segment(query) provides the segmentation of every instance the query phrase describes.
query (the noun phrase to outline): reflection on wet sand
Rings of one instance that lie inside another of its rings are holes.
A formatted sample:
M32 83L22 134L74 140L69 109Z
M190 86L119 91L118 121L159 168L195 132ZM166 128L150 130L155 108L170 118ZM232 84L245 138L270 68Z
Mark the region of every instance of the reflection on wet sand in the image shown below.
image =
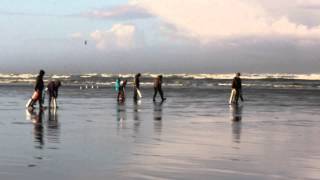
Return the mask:
M133 130L134 128L134 132L136 135L139 131L139 128L141 123L140 114L141 108L140 110L140 105L139 101L137 102L135 101L133 105L133 115L134 125Z
M116 119L118 123L118 130L119 128L122 129L126 128L126 124L125 121L127 120L126 107L125 103L117 103L116 110Z
M241 135L241 129L242 117L242 113L243 107L238 105L231 105L230 108L231 108L232 122L232 127L233 141L237 143L240 143Z
M58 116L56 110L54 111L48 111L48 117L47 121L43 120L44 115L44 111L40 111L38 112L34 110L26 110L26 119L31 121L32 122L34 126L33 131L35 144L36 142L35 148L39 149L43 149L44 145L45 145L44 136L45 126L44 128L44 123L47 122L47 133L48 142L51 143L59 143L60 127L58 121Z
M39 111L39 113L33 110L26 110L26 118L27 120L31 120L34 125L33 131L35 144L36 142L35 148L39 149L43 149L44 144L43 133L44 130L43 125L43 121L42 119L43 115L43 111Z
M49 109L48 113L48 117L47 126L48 130L47 133L48 141L54 143L59 143L60 141L59 137L60 133L60 125L58 119L58 114L56 109L52 109L52 110Z
M154 132L160 134L162 130L162 126L163 110L163 106L162 108L163 102L154 102L154 109L153 113L154 119Z

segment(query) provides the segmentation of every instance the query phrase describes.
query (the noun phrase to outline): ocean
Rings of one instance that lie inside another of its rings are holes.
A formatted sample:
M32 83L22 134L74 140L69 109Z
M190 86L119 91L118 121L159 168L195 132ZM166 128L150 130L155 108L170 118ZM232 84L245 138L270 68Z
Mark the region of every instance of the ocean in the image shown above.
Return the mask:
M32 113L26 111L25 106L33 91L34 74L0 74L0 81L0 160L0 179L9 180L23 179L27 180L42 179L50 180L63 179L73 180L132 179L191 179L253 180L260 179L264 180L274 179L287 180L298 179L320 180L320 145L318 141L320 134L320 74L243 74L243 93L245 101L238 106L229 106L228 101L233 74L164 74L164 94L167 100L161 104L159 97L156 103L152 101L153 90L152 85L153 74L143 74L141 91L144 98L138 103L133 103L132 84L127 85L127 101L123 104L116 103L116 95L113 85L114 81L119 75L101 74L92 73L81 75L54 75L45 77L45 79L60 79L63 83L59 95L57 112L46 110L41 114L37 109ZM121 75L132 83L132 74Z

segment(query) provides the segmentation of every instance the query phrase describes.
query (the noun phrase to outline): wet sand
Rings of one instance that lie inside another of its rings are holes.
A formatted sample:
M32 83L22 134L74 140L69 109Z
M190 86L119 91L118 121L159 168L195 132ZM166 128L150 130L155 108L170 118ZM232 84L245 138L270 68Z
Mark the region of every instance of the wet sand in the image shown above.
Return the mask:
M241 106L235 107L227 104L230 89L184 89L168 88L164 90L168 100L161 104L152 102L152 89L144 89L142 102L138 104L133 103L131 92L125 104L119 105L115 102L113 88L80 90L76 88L63 88L58 102L60 107L57 111L49 113L47 109L42 115L37 111L31 115L24 108L26 101L31 94L29 86L0 86L0 151L0 179L9 180L23 179L27 180L44 179L48 180L65 179L90 180L113 179L230 179L244 180L267 179L320 179L320 146L319 142L320 130L320 92L316 90L280 90L248 89L243 93L248 101Z

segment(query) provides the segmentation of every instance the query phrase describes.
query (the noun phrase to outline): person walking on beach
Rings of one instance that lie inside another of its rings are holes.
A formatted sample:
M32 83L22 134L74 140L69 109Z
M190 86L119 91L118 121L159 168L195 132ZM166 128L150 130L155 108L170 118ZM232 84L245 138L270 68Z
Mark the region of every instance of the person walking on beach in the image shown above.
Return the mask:
M58 91L61 85L61 82L58 80L54 81L50 81L47 86L48 91L49 95L48 107L51 108L52 108L56 109L57 107L57 101L58 95Z
M238 72L234 78L232 82L232 90L229 103L232 104L232 103L237 104L238 104L239 99L240 97L241 101L244 101L242 94L242 86L241 77L240 79L241 74Z
M118 102L125 102L126 94L126 88L127 80L125 80L120 83L119 91L117 99Z
M39 105L39 109L42 110L43 110L43 105L42 107L43 101L43 97L44 83L43 78L45 74L45 72L44 70L40 70L39 74L36 79L35 88L34 87L35 92L32 98L30 104L29 102L28 108L32 108L32 110L34 105L38 100Z
M142 99L142 96L140 90L140 80L141 74L139 73L135 75L134 80L134 94L133 98L135 102L138 100L138 95L140 99L141 97Z
M154 90L153 101L156 101L156 96L159 91L160 96L163 102L164 100L165 102L166 98L164 98L162 88L162 80L163 76L161 75L160 75L156 77L154 81Z

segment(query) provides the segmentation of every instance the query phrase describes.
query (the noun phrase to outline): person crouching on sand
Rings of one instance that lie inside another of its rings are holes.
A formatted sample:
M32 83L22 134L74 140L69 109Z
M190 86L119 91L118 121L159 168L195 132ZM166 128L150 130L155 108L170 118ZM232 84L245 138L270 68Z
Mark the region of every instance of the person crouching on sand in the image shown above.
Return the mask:
M37 76L34 90L35 90L34 94L31 99L30 103L28 104L28 108L32 108L32 110L34 105L38 100L39 105L39 109L42 110L43 110L43 101L42 97L44 88L44 83L43 78L45 74L45 72L44 70L40 70L39 75Z
M120 83L120 84L117 100L119 102L125 102L126 94L126 88L127 80L125 80Z
M162 88L162 80L163 76L161 75L159 75L154 81L154 92L153 101L156 101L156 96L158 91L163 102L164 101L167 99L165 97L164 99Z
M232 90L229 104L235 103L233 104L238 104L238 101L240 97L241 101L244 101L242 94L242 86L241 77L240 79L241 74L238 72L234 78L232 82Z
M48 106L49 108L53 108L55 109L57 108L57 104L58 92L60 85L61 87L61 82L58 80L54 81L50 81L47 86L49 97L49 101L47 102L49 102Z

